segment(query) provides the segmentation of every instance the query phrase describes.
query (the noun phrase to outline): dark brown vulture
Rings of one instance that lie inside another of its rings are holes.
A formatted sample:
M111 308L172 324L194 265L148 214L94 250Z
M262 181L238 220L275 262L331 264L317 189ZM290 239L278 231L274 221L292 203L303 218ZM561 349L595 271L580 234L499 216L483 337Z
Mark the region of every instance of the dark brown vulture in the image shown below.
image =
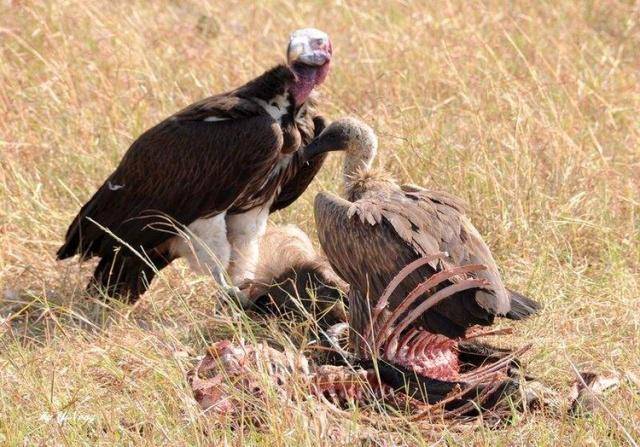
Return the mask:
M441 384L445 393L461 382L473 381L473 377L464 377L461 367L463 339L473 336L470 328L491 325L496 315L519 319L536 312L539 306L536 302L507 289L503 283L490 251L476 229L465 215L461 202L448 194L432 191L413 185L400 185L385 172L370 169L377 150L377 138L371 128L353 118L337 120L303 150L305 158L336 150L345 151L344 172L345 199L326 193L317 194L315 201L315 217L320 243L336 273L349 284L350 345L359 358L378 358L423 377L443 382L429 388L431 401ZM468 355L486 359L482 349L475 346Z
M237 89L196 102L144 132L131 146L116 169L80 211L69 227L64 243L57 253L59 260L79 255L81 259L101 257L89 286L101 286L111 295L135 300L145 291L156 272L178 257L186 257L193 268L202 273L210 273L231 294L241 295L236 287L229 286L225 279L225 269L235 280L253 276L259 239L263 233L269 212L286 207L302 193L322 164L324 156L302 163L296 150L324 128L325 120L316 114L310 94L328 75L332 51L331 42L324 32L309 28L293 32L287 50L287 64L278 65Z

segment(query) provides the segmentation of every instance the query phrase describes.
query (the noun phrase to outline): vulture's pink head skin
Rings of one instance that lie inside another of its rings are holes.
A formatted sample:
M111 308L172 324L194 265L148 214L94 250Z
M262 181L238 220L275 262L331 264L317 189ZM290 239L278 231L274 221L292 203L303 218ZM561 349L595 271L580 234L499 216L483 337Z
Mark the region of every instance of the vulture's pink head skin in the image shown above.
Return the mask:
M332 57L332 45L328 35L324 32L314 28L303 28L292 33L290 39L287 51L287 62L296 76L296 82L291 91L297 105L302 104L309 96L314 88L322 83L325 79L329 71Z

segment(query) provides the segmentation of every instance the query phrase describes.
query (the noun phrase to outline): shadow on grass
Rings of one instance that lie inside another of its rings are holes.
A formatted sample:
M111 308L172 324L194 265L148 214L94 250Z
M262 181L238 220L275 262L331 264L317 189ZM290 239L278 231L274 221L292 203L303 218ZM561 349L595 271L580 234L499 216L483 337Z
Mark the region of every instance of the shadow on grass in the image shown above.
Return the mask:
M131 332L143 332L154 334L170 331L178 336L179 342L196 350L222 339L232 339L240 337L248 339L261 339L274 330L277 318L244 311L216 290L210 280L206 279L194 283L181 279L178 289L171 287L168 281L159 281L134 305L110 297L103 293L88 293L84 287L84 279L70 277L67 273L63 273L50 287L39 287L33 285L5 287L0 298L0 345L15 343L22 347L34 347L47 345L57 338L80 334L87 337L106 335L116 326L118 332L130 327ZM292 333L286 323L276 328L276 333ZM300 339L308 331L302 329Z

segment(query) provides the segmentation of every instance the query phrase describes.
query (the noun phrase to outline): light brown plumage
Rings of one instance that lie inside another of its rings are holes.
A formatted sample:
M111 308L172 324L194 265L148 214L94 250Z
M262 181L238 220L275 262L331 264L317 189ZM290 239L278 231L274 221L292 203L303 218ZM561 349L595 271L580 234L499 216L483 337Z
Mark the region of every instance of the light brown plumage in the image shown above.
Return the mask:
M372 307L382 294L385 288L402 267L421 257L443 252L446 256L428 263L409 275L390 297L389 310L393 309L420 283L430 276L453 266L481 264L487 268L473 275L485 281L484 285L458 293L426 312L417 323L429 331L451 337L462 337L468 328L475 325L490 325L497 314L517 318L535 309L535 303L523 297L510 294L505 287L490 251L478 232L466 216L462 202L449 194L429 190L413 185L400 185L385 171L370 169L377 150L377 138L369 127L357 120L349 118L336 121L305 149L308 157L331 150L342 150L346 151L344 169L345 199L326 193L317 194L314 208L320 243L334 269L351 287L349 302L351 325L354 332L361 332L366 326ZM460 279L454 277L439 286L443 288ZM512 313L512 307L521 313Z

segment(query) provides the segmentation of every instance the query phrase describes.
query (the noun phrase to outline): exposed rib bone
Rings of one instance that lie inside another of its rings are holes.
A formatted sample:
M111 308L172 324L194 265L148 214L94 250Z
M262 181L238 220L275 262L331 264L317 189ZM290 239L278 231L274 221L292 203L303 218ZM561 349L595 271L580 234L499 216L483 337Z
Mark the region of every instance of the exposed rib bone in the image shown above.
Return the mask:
M403 267L387 286L374 308L374 316L386 307L389 298L395 290L402 282L402 281L414 271L426 264L433 261L447 256L447 254L443 252L438 252L418 259Z
M416 353L424 353L424 349L432 337L431 338L431 334L423 330L420 335L409 348L407 354L407 359L414 359L418 354Z
M490 384L474 399L469 400L468 402L457 408L453 410L449 410L445 413L446 417L452 418L453 417L459 416L475 408L482 405L486 397L497 391L500 386L502 382L497 380L494 384ZM467 389L467 392L472 391L473 387L472 389Z
M509 335L513 334L513 328L499 328L501 329L487 330L477 330L472 333L465 335L464 340L470 340L476 338L487 336L504 335Z
M476 387L481 384L481 381L477 381L469 384L466 388L460 390L452 394L439 402L435 404L430 405L428 404L424 406L424 410L411 418L412 422L420 420L425 418L425 417L434 415L436 411L443 409L445 405L461 397L467 393L472 389Z
M476 369L470 372L460 375L461 380L476 380L481 379L492 373L494 373L500 369L508 367L511 362L519 356L531 348L532 344L528 344L517 350L509 354L497 361Z
M415 328L411 328L405 335L403 335L399 342L399 346L408 346L411 341L415 342L414 338L419 338L425 332L419 330Z
M393 312L390 318L386 320L384 325L379 330L380 337L376 342L376 348L379 349L386 337L390 325L396 322L399 317L421 296L426 292L452 277L463 274L486 270L486 266L479 264L471 264L457 267L439 272L433 275L425 281L416 286L413 290L397 307ZM438 294L437 293L430 297L427 301Z
M394 328L390 338L391 340L398 337L398 335L402 333L406 327L429 309L449 297L462 291L475 288L487 287L489 284L485 279L468 279L452 285L440 290L425 300L419 305L409 312L409 314ZM475 266L466 266L470 268ZM406 301L409 301L408 297Z
M417 296L413 296L417 288L399 305L400 309L396 309L390 317L386 318L383 322L379 321L381 317L381 313L388 304L388 299L407 276L424 265L437 259L441 259L445 256L449 255L445 252L440 252L420 258L414 261L403 268L392 280L388 285L378 301L375 307L369 326L364 333L369 335L378 350L382 342L376 342L374 334L375 326L380 325L384 330L375 331L382 335L381 339L384 339L385 332L392 323L404 312ZM467 273L480 270L485 270L486 266L470 267L469 265L447 270L437 273L426 281L433 280L429 283L434 287L443 280L455 276L449 272L454 271L458 274ZM428 291L427 287L422 293Z

